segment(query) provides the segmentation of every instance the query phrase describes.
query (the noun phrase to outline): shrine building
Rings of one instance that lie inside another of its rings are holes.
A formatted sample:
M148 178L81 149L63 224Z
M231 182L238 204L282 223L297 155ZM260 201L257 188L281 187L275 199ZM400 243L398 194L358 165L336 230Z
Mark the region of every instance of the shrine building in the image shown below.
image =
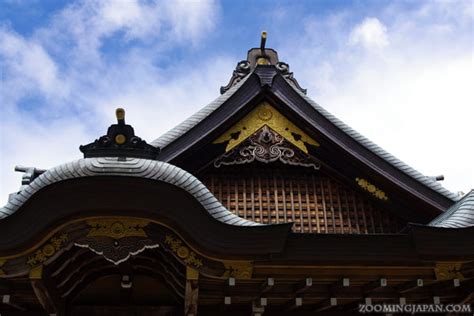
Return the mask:
M91 143L80 146L79 159L45 170L34 167L17 167L23 174L21 185L0 211L0 315L55 315L59 316L106 315L122 316L181 315L301 315L357 313L360 304L473 304L474 297L474 190L462 196L444 189L439 183L440 177L427 177L396 158L345 124L309 97L274 49L266 48L266 36L263 32L260 47L249 50L246 59L238 62L228 84L220 88L220 96L174 128L154 140L140 139L140 127L126 120L124 109L116 109L116 121Z

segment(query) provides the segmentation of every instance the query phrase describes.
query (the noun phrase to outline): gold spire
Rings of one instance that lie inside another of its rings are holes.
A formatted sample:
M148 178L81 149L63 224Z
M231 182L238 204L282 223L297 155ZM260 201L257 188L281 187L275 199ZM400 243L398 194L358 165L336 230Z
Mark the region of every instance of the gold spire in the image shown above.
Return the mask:
M123 121L125 117L125 110L122 108L117 108L116 111L116 117L118 121Z

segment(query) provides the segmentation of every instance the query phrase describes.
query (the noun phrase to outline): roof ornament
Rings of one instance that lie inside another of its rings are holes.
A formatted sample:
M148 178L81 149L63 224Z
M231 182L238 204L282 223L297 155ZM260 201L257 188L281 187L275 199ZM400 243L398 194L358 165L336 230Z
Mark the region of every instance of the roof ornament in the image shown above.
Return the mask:
M24 173L22 177L22 185L20 189L20 191L26 186L28 186L32 181L47 170L43 169L40 169L35 167L15 166L14 170L18 172L22 172Z
M92 143L86 145L82 145L79 147L80 151L84 153L84 158L99 157L128 157L150 159L156 160L161 149L148 144L139 137L135 136L133 126L125 124L125 110L121 108L117 108L116 111L117 124L113 124L107 129L107 134L97 139Z
M230 88L234 86L249 74L258 66L273 66L277 69L279 73L299 90L306 95L306 90L301 87L293 76L293 73L289 69L289 64L279 61L277 52L271 48L266 48L267 32L263 31L261 34L260 48L253 48L248 51L247 60L243 60L238 62L236 67L228 84L220 89L221 94L227 92Z

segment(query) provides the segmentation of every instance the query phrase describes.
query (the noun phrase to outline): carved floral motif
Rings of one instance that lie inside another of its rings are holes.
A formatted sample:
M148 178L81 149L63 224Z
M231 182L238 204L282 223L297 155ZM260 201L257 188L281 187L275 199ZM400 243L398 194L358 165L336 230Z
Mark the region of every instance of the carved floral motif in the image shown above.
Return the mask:
M369 182L365 179L361 178L356 178L355 180L359 186L370 193L377 198L381 200L388 200L388 197L385 192L381 190L374 185Z
M218 168L222 165L229 165L250 163L256 161L267 163L278 161L286 164L302 166L308 167L312 167L317 170L320 168L320 164L317 160L301 151L293 146L282 136L266 125L252 135L239 146L229 152L225 153L215 160L214 166ZM269 119L271 118L271 113L261 113L261 115Z
M44 262L55 254L59 249L63 248L68 240L68 235L64 233L53 237L45 244L32 255L28 257L27 262L29 266L33 267Z
M200 268L203 264L202 260L196 253L191 250L179 239L171 235L166 235L164 243L170 246L170 249L181 259L182 259L185 264L196 268Z
M435 268L435 272L437 281L438 280L448 280L455 279L464 280L464 277L461 272L462 262L437 262Z
M253 267L251 263L249 262L239 262L235 261L237 262L224 262L225 270L223 277L227 278L230 277L234 277L237 279L250 279L252 276L253 271Z

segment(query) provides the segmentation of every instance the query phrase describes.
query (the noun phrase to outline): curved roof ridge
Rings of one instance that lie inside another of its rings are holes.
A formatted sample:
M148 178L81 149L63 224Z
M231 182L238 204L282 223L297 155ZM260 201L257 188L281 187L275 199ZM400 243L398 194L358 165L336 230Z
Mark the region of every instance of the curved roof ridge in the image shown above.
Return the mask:
M358 142L360 144L378 156L409 176L433 190L450 199L456 201L460 199L458 195L448 190L436 181L424 175L388 152L358 132L336 117L305 94L300 91L289 81L285 79L294 90L314 108L327 119L348 135Z
M12 214L20 208L34 193L47 186L57 182L75 178L109 175L118 176L129 176L150 179L167 183L178 187L190 193L206 210L209 214L217 220L226 224L240 226L256 226L261 224L244 219L234 214L222 205L201 181L186 171L178 167L168 163L159 161L140 158L101 157L99 158L85 158L62 164L46 171L29 184L20 191L11 195L6 205L0 209L0 220Z
M436 218L428 224L428 226L450 228L456 228L469 227L474 226L474 190L472 190L466 194L456 203L452 206L445 212Z
M207 105L205 106L173 128L169 130L159 137L151 142L149 143L153 146L157 147L162 148L166 146L184 134L195 126L216 110L236 92L250 76L251 72L242 79L223 94Z

